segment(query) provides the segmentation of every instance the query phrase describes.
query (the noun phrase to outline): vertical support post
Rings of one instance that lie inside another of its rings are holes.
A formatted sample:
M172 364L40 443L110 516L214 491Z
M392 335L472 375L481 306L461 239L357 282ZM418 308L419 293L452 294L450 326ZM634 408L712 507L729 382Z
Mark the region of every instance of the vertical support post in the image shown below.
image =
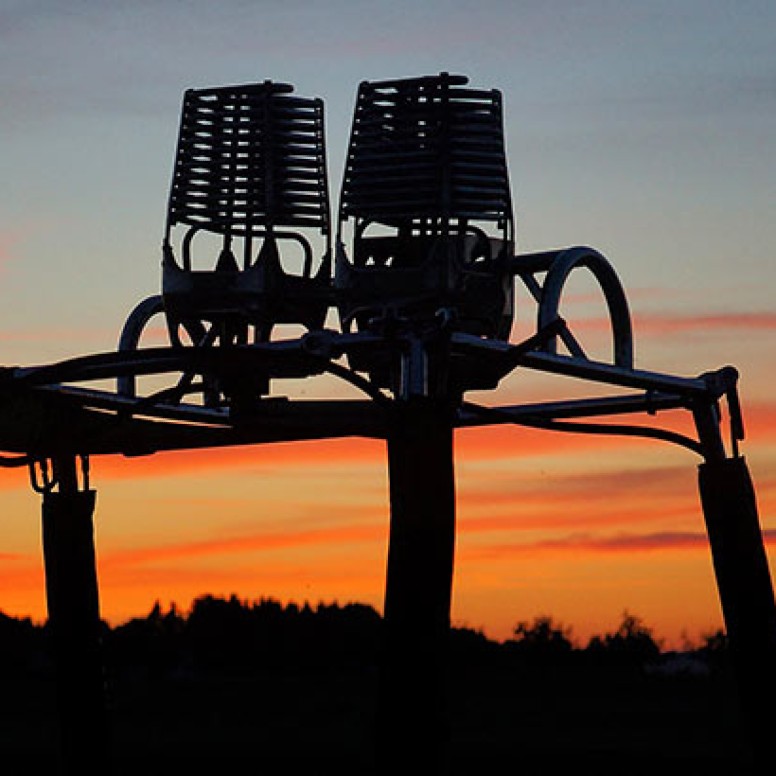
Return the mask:
M107 709L101 646L98 589L92 519L96 500L95 490L79 490L75 456L63 456L54 460L54 483L58 483L58 492L50 488L43 492L42 528L49 630L55 662L63 771L66 775L103 776L109 772Z
M447 712L448 648L455 534L455 496L452 419L445 401L417 396L398 402L388 439L391 515L384 612L385 638L377 726L377 773L388 775L409 771L431 775L446 773L449 739Z
M710 433L713 408L709 408L709 414L703 417L696 410L696 421L707 453L706 460L699 468L699 484L702 507L710 543L713 563L739 694L743 718L749 735L754 759L758 766L773 762L770 741L776 722L773 699L776 694L776 603L758 515L755 492L744 457L725 458L721 441L716 441Z

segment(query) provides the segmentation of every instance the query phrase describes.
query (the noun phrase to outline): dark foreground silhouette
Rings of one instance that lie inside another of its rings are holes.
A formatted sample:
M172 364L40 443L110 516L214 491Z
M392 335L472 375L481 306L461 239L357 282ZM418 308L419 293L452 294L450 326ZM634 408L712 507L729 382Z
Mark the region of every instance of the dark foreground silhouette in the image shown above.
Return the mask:
M206 596L197 600L187 615L155 606L149 615L103 631L112 724L112 773L150 775L203 773L290 774L370 774L374 766L373 730L381 639L381 617L371 608L360 604L301 606L265 600L255 603ZM679 653L663 651L640 619L626 613L616 631L592 638L585 647L572 643L569 630L545 617L517 624L513 639L498 643L471 629L453 629L450 644L449 719L451 774L566 773L588 766L599 774L748 774L749 761L722 634L710 635L702 644ZM53 677L45 627L0 614L0 750L5 774L56 773L57 724Z

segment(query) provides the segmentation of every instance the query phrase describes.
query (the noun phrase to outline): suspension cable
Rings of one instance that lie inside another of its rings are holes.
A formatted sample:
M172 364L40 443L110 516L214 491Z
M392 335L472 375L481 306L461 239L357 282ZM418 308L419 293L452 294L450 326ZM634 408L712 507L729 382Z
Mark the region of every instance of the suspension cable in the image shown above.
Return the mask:
M463 408L481 416L494 418L501 422L509 422L514 424L554 431L589 434L629 436L650 438L675 444L683 447L703 456L703 447L700 442L680 433L658 428L621 424L558 421L554 419L528 415L517 418L513 413L497 408L486 407L469 402L463 402Z

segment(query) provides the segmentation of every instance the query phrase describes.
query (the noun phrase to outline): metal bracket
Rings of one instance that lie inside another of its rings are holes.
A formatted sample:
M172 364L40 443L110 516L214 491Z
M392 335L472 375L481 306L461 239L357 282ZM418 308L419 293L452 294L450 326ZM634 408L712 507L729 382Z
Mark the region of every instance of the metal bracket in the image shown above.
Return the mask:
M57 470L57 465L54 460L46 458L34 459L29 462L29 469L30 483L33 491L43 495L53 492L57 486L61 487L61 480ZM76 489L85 492L90 490L90 460L88 455L81 454L76 456L80 462L81 486L76 482Z

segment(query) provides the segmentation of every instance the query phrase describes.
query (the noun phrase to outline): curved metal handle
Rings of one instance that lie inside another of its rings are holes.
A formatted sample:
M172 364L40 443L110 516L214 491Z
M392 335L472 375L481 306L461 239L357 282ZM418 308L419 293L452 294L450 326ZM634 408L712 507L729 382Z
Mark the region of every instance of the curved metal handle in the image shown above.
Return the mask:
M559 317L560 298L566 281L571 271L577 268L585 268L591 271L598 282L606 300L613 333L613 365L628 369L633 369L633 343L631 319L625 292L617 274L608 260L596 250L585 246L576 246L559 252L551 261L542 289L538 313L538 329L541 330ZM557 338L551 338L545 345L546 352L555 353L557 346Z
M142 332L152 317L157 314L163 312L164 307L161 295L154 295L140 302L132 311L128 317L122 329L118 346L118 351L131 351L137 349ZM136 385L135 374L117 376L117 392L119 396L134 398L136 394Z

